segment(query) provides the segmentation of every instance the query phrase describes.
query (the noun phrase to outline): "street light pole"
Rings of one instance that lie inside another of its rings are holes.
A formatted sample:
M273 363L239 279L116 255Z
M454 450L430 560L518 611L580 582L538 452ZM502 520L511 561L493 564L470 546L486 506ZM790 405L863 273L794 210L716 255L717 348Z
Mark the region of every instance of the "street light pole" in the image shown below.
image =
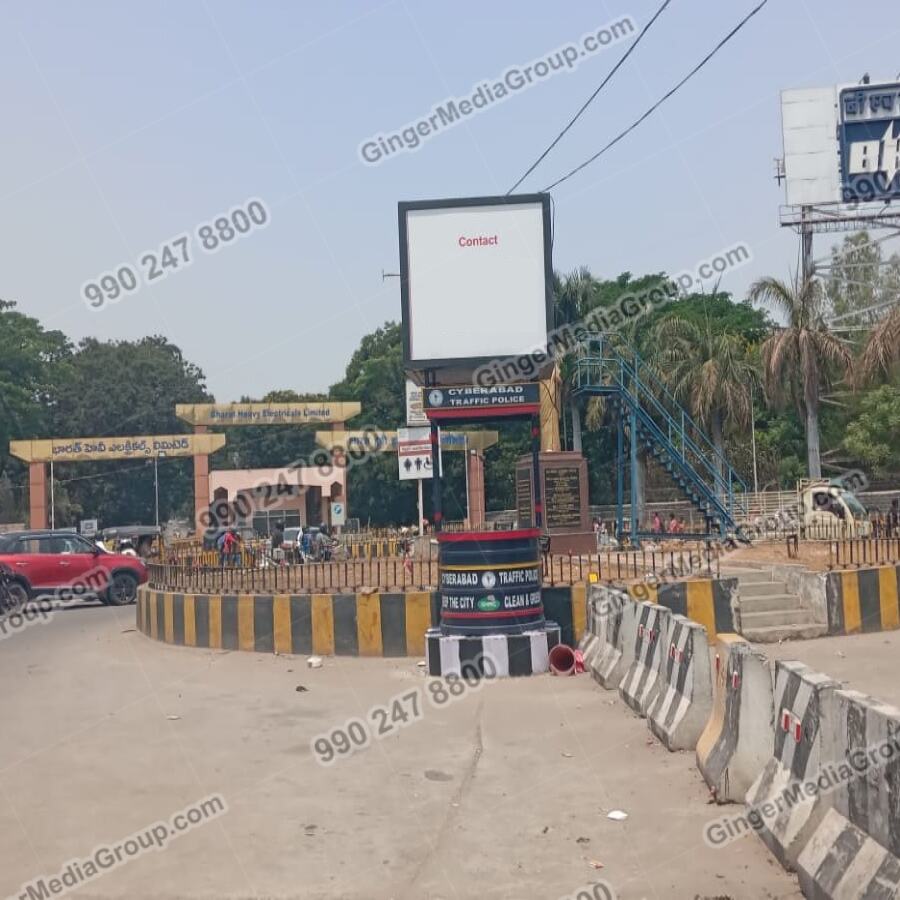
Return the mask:
M159 526L159 490L158 467L159 458L167 456L165 452L158 451L154 456L154 484L155 506L155 522L157 529Z
M754 486L754 493L758 495L758 482L757 459L755 427L755 414L753 404L753 392L751 386L750 395L751 429L752 455Z

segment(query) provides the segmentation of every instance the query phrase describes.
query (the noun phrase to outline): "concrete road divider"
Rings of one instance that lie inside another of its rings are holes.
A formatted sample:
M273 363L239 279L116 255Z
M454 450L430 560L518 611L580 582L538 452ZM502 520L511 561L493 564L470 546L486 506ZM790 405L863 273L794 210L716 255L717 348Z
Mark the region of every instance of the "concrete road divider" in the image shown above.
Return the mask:
M542 597L546 619L557 623L561 632L561 642L572 647L576 647L586 630L587 588L586 584L576 584L571 586L551 587L545 586L542 591Z
M592 665L602 652L605 645L605 631L599 630L603 620L595 613L595 605L598 601L594 599L593 595L589 595L587 601L585 631L579 643L578 648L582 653L586 670L590 670Z
M752 650L748 642L737 634L719 635L714 665L712 713L697 744L697 765L715 800L720 803L741 802L771 756L774 743L773 721L774 717L772 676L767 657Z
M895 900L900 897L900 863L895 855L853 825L835 809L827 809L823 819L802 851L797 864L797 873L804 897L814 900Z
M830 695L823 739L823 754L840 781L819 801L829 809L798 857L797 872L805 896L816 898L848 897L875 898L900 897L900 737L900 710L857 691L837 690ZM849 766L845 776L841 777L841 766Z
M852 634L900 629L900 566L880 567L827 573L826 594L828 629L829 634Z
M425 656L425 631L440 624L440 594L433 591L401 591L295 594L199 594L157 590L142 585L137 596L137 626L146 636L168 643L197 647L301 654L379 656ZM585 632L586 586L577 586L549 589L546 619L557 624L563 642L575 647Z
M637 626L634 638L634 658L619 687L620 695L629 707L641 716L646 716L649 708L659 695L661 679L662 647L666 644L671 615L667 608L655 604L641 603L638 607Z
M593 678L608 691L617 689L633 660L635 634L637 629L638 605L630 600L623 592L610 588L592 588L595 598L595 627L601 635L601 649L589 667Z
M671 615L661 643L661 660L659 693L646 712L650 729L670 751L694 749L710 716L712 705L712 681L709 646L705 627L680 615Z
M142 586L138 591L136 615L138 629L149 637L172 644L205 648L300 654L364 656L425 656L425 635L430 623L431 592L282 595L203 595L156 591Z
M746 802L760 814L760 826L757 830L758 835L786 868L794 871L800 853L813 833L816 823L813 815L816 803L816 795L805 790L805 786L816 782L823 757L823 739L831 694L840 687L840 683L798 662L777 661L775 672L774 706L775 714L773 754L746 795Z
M718 634L735 632L735 612L738 605L737 592L738 582L736 578L702 578L683 581L671 581L657 584L641 583L629 586L628 592L637 601L657 603L704 626L711 640Z

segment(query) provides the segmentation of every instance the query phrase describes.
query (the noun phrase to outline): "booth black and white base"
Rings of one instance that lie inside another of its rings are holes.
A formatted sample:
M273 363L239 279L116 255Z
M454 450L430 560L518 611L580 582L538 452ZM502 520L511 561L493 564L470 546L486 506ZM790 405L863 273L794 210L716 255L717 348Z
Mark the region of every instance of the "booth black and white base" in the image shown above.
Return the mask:
M527 676L549 672L549 653L561 640L561 630L558 624L548 621L534 630L518 634L490 634L478 636L460 635L444 635L439 627L426 631L427 674L437 677L491 678Z

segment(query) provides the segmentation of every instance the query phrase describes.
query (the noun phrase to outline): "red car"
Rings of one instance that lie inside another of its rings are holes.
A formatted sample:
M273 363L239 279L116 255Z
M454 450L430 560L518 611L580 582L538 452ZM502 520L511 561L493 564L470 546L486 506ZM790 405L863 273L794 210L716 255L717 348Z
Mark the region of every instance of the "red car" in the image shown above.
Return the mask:
M10 574L8 588L14 606L21 606L29 599L47 595L69 600L85 597L96 597L108 604L123 605L136 601L137 586L149 580L145 564L137 557L110 553L76 533L43 530L0 533L0 563Z

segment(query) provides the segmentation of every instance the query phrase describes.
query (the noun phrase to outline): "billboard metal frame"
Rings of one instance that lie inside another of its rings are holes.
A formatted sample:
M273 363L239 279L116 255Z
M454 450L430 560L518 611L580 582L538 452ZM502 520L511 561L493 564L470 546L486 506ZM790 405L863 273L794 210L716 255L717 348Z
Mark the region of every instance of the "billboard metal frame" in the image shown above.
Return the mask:
M398 202L398 220L400 263L403 363L406 370L424 371L448 368L473 368L489 363L494 357L474 357L423 359L411 359L410 354L410 341L411 319L409 281L409 259L407 213L411 211L462 208L484 206L507 206L540 204L542 208L544 253L546 333L550 333L554 326L553 306L551 197L546 193L488 196ZM536 348L523 348L522 353L535 352Z

